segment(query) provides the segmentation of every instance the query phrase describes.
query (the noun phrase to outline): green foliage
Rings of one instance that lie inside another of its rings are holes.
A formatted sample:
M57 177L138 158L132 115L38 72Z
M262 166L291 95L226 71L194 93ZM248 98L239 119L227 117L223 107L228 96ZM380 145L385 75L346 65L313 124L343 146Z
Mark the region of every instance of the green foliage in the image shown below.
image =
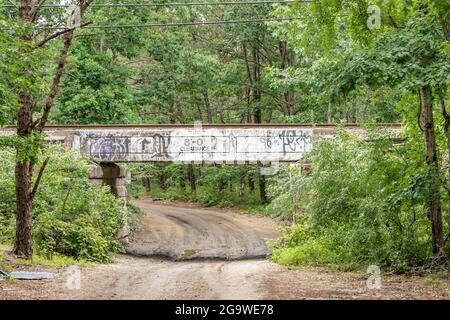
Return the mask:
M31 30L29 25L25 25L14 19L7 19L4 15L0 13L0 74L2 75L0 79L0 126L11 123L15 117L15 114L20 105L19 100L19 94L23 92L27 92L36 97L41 97L46 87L46 82L40 81L46 72L45 60L49 57L50 53L45 49L39 48L32 48L32 44L22 40L19 38ZM35 68L30 70L29 65L35 66Z
M54 254L64 255L87 261L104 262L110 260L110 253L122 251L122 247L116 240L115 236L123 223L123 207L111 193L107 187L95 186L88 181L88 168L86 162L71 153L61 149L52 148L44 153L50 159L33 204L33 216L35 252L39 255L49 258ZM2 150L2 164L0 168L0 182L2 186L0 190L0 233L2 242L11 242L14 236L15 228L14 218L15 214L14 179L14 154L8 150Z
M193 167L194 173L196 177L196 192L192 192L189 180L187 165L169 164L171 165L143 164L130 165L133 179L127 190L130 196L135 196L148 195L153 197L174 200L198 202L204 206L233 207L231 206L248 207L257 207L261 204L259 197L258 190L249 190L248 181L249 176L257 177L258 167L254 166L225 165L217 166L209 165ZM142 178L150 178L150 190L146 190L142 184Z
M131 74L130 70L122 66L113 59L110 55L100 54L85 44L84 46L80 45L74 50L72 61L68 69L69 76L65 78L62 84L62 93L58 99L58 106L55 113L52 118L55 122L64 124L123 123L136 122L138 118L133 111L134 102L132 90L127 84L127 79Z
M296 191L299 195L298 205L301 209L298 223L295 227L286 229L283 236L274 245L273 260L284 264L301 265L332 265L362 267L372 264L390 267L398 271L427 263L431 257L431 238L426 210L426 199L428 172L422 161L409 155L416 154L420 146L416 141L409 141L404 146L395 146L383 133L373 132L370 137L370 142L363 143L358 137L342 132L335 140L319 142L310 156L313 165L310 174L292 173L300 176L301 185ZM287 203L287 209L292 211L292 189L278 196L283 201L273 203Z

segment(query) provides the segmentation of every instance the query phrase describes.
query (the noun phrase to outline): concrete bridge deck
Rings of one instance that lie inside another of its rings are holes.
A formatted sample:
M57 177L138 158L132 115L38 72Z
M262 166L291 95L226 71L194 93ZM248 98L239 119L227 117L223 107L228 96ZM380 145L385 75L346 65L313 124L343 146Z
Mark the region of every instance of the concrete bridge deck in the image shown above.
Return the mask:
M102 162L152 162L209 163L224 162L231 163L254 162L295 162L301 159L302 155L311 150L314 142L319 138L332 138L337 128L351 131L364 135L366 130L361 125L355 124L220 124L209 125L142 124L140 125L48 125L45 130L49 140L68 144L74 149L94 160ZM402 124L378 124L374 127L386 129L395 139L402 128ZM0 130L5 134L13 134L16 129L13 125Z

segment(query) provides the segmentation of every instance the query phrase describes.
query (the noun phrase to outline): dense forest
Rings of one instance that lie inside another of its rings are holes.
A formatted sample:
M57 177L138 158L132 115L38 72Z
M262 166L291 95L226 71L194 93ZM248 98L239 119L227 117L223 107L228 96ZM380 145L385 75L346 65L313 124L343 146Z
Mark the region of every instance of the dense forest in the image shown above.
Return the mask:
M120 246L111 236L121 225L110 213L122 210L99 186L86 187L85 164L62 151L44 147L42 132L46 124L159 124L298 123L363 124L372 138L363 143L358 136L337 128L335 139L320 142L303 161L312 165L283 165L276 176L261 176L260 165L131 164L133 179L129 194L195 201L210 206L236 206L270 215L286 222L282 237L272 243L274 261L290 265L322 265L359 268L374 264L400 271L423 266L447 266L450 253L450 115L449 104L450 64L450 2L443 0L407 0L361 1L339 0L225 2L205 5L166 0L144 2L153 6L111 6L107 0L80 0L81 27L65 28L71 9L55 0L43 1L47 6L39 6L40 1L14 0L0 6L0 124L18 124L18 136L1 138L2 155L0 173L0 241L15 242L15 253L30 257L30 242L24 240L31 231L31 218L35 227L34 240L37 252L62 254L98 261L107 261L107 252L120 250ZM384 131L373 128L375 123L403 123L402 144L395 144ZM99 187L98 210L89 205L98 191ZM121 4L135 4L135 0L122 0ZM77 242L79 238L87 239L83 245Z

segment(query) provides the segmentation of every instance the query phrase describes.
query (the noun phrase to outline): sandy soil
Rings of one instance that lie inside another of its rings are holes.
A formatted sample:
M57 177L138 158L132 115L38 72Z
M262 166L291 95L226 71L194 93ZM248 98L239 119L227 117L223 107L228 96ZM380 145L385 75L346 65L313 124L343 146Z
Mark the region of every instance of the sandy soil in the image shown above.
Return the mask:
M139 200L135 202L145 213L142 226L130 244L128 251L139 255L119 255L114 263L81 268L80 288L75 290L67 286L74 274L63 269L40 268L40 271L56 271L56 279L43 281L0 281L0 299L192 299L398 299L449 299L450 287L448 280L432 281L422 277L410 277L382 274L382 288L378 290L369 290L366 285L368 275L361 273L331 271L326 269L310 268L290 269L261 258L243 259L268 253L263 241L276 235L276 225L271 219L250 215L242 215L222 210L210 210L157 203L147 200ZM27 269L35 267L22 267Z
M141 225L127 249L128 253L139 256L158 256L167 257L178 260L214 258L223 259L247 259L267 256L269 252L266 245L266 240L277 238L276 225L273 220L248 214L239 214L230 211L168 206L148 199L140 200L135 199L131 202L142 210L145 214L141 221Z

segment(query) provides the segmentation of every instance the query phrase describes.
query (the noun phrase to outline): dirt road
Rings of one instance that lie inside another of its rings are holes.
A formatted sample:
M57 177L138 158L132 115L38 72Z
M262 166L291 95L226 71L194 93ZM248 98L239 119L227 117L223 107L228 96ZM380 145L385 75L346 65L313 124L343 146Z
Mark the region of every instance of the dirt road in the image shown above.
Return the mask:
M266 244L266 240L277 238L276 225L273 220L252 215L242 215L231 211L219 210L209 210L205 209L170 206L158 203L149 199L143 200L133 200L132 203L145 213L141 221L140 227L127 249L128 253L138 256L160 256L180 260L213 258L224 259L247 259L265 257L269 254Z
M382 288L378 290L368 290L366 283L368 275L363 273L341 272L312 268L291 269L277 265L263 258L254 258L268 253L263 240L276 236L276 225L271 219L249 215L242 215L222 210L209 210L170 204L164 204L146 199L133 202L145 212L141 228L129 245L129 252L135 254L119 255L114 263L81 268L80 288L73 287L74 273L59 269L56 279L37 282L0 282L0 299L162 299L367 299L434 299L449 298L449 287L422 277L408 277L382 274Z

